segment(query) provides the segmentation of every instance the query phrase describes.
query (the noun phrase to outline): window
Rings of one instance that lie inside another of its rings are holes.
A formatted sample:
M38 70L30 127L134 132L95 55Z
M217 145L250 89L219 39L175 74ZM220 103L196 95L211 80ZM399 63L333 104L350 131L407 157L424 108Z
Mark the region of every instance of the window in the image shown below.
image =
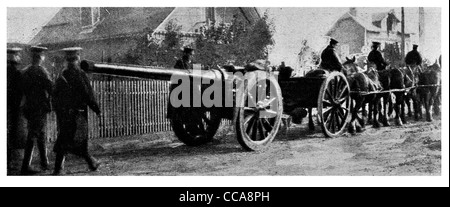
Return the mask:
M80 10L81 21L82 27L91 27L97 23L99 20L100 22L100 8L98 7L82 7Z
M346 57L349 56L350 52L350 48L348 44L343 44L340 49L341 55L342 57Z

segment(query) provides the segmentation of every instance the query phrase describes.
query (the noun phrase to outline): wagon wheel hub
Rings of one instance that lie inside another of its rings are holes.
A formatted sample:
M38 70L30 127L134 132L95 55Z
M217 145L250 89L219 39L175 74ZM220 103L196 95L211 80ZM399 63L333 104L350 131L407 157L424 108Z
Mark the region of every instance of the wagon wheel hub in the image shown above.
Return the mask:
M258 102L256 106L256 110L260 111L262 110L266 110L267 108L268 107L269 107L272 102L276 100L276 98L268 99L271 97L267 97L265 100L261 101Z

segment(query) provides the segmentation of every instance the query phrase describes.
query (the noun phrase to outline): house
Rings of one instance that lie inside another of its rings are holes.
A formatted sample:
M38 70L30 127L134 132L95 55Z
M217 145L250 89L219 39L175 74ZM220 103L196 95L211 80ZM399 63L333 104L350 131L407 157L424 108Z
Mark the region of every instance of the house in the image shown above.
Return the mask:
M219 8L203 7L147 7L128 8L122 7L117 8L97 7L70 7L63 8L52 18L30 42L31 45L40 44L49 48L50 52L54 52L50 61L57 65L62 64L63 61L57 51L62 48L74 46L79 46L83 48L82 59L87 59L95 61L115 62L124 56L128 50L143 42L143 38L158 37L163 39L165 27L171 21L182 27L181 31L187 42L192 41L194 34L199 32L200 27L213 22L220 23L230 23L234 18L247 23L251 23L260 18L260 14L256 8L228 7Z
M338 19L327 32L326 36L332 37L340 41L340 45L337 49L343 59L350 54L363 53L367 54L370 50L371 45L373 41L381 42L381 50L388 44L396 44L400 45L401 41L401 22L393 10L387 12L370 14L364 13L359 14L356 8L350 8L350 10ZM410 50L412 47L411 37L413 33L405 30L405 47L406 51Z

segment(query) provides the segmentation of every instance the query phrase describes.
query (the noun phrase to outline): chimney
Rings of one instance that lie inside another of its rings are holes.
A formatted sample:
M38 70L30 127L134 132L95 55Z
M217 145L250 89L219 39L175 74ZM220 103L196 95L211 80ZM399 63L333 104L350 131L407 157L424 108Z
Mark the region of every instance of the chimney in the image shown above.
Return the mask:
M357 15L357 9L354 7L350 7L349 12L351 15L356 17Z

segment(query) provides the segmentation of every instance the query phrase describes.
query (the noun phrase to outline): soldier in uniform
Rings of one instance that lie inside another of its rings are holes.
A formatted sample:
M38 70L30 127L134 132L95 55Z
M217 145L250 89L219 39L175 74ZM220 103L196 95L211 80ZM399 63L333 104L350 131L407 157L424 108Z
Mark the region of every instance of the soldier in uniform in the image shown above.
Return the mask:
M80 57L79 52L82 48L76 47L74 48L67 48L63 49L67 63L67 67L62 72L59 78L56 80L54 94L54 104L57 116L58 128L58 136L54 148L56 155L54 175L59 175L63 172L65 157L67 153L71 153L81 157L86 161L91 171L96 171L100 164L88 151L88 136L76 137L77 127L80 123L80 120L87 120L88 106L100 117L100 109L96 101L88 78L85 72L80 69L79 64Z
M20 103L23 95L22 91L21 82L21 73L17 67L21 61L20 54L21 48L7 48L7 169L10 170L12 163L12 150L18 146L15 146L19 141L18 133L20 108Z
M413 44L413 50L407 53L406 58L405 56L405 61L406 65L409 65L414 67L416 66L420 66L422 63L422 59L421 55L418 51L418 46L417 44Z
M194 49L187 47L185 47L183 51L183 54L181 59L177 60L176 64L175 64L174 68L179 69L193 69L192 62L191 64L191 59L194 54Z
M369 62L374 63L376 66L378 71L384 70L388 64L385 61L381 53L378 49L380 45L380 43L378 42L373 42L372 49L372 50L367 57Z
M341 71L343 67L336 53L335 48L337 47L338 43L338 41L332 38L331 37L330 43L323 51L321 55L321 62L320 67L329 71Z
M31 66L26 68L22 78L23 91L26 99L24 107L24 114L28 124L28 134L25 149L21 172L24 176L38 173L30 167L31 164L34 146L34 140L36 140L40 156L40 162L42 170L48 170L48 162L46 144L46 132L47 116L51 109L51 98L53 86L49 73L42 65L45 58L44 52L48 49L44 47L34 46L30 48L32 61Z

